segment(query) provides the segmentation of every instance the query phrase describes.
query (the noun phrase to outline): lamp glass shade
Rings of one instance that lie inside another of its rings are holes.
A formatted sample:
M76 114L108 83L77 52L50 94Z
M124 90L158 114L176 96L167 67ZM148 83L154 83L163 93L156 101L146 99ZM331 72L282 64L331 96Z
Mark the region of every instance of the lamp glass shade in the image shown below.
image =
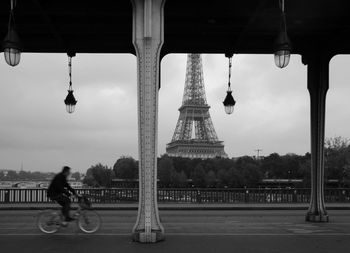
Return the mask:
M274 45L274 57L275 63L277 67L282 68L286 67L289 63L291 51L292 51L292 45L287 33L285 25L285 18L284 16L282 17L283 23L282 21L281 29L278 35L275 40Z
M225 110L226 114L232 114L234 110L234 106L225 106Z
M21 51L17 50L19 49L11 48L5 48L4 51L5 60L7 64L14 67L15 66L19 64L21 55Z
M68 93L65 100L64 100L66 107L67 112L69 113L73 113L75 110L75 106L77 102L77 101L74 96L73 94L73 90L68 90Z
M286 67L289 63L290 59L290 51L288 50L279 50L274 53L274 57L275 63L277 67L282 68Z
M234 106L236 102L235 101L232 95L232 91L227 91L227 94L225 100L223 102L225 108L225 112L228 114L232 114L234 110Z
M66 111L71 114L72 113L75 111L75 105L66 105Z
M20 40L18 35L15 29L11 28L10 29L5 38L2 44L2 47L4 51L5 60L9 66L14 66L19 65L22 48Z

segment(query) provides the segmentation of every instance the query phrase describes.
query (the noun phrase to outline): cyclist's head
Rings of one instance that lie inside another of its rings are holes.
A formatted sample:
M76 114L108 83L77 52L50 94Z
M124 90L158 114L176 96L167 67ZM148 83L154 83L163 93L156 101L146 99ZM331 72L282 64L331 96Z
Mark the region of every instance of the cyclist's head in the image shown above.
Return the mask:
M65 166L62 168L62 172L67 178L69 176L71 168L67 166Z

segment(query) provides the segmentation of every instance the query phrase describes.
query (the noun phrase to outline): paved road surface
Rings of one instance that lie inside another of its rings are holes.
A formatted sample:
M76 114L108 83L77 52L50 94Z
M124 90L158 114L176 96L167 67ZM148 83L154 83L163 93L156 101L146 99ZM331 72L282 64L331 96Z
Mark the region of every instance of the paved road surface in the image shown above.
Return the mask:
M216 253L229 252L248 253L273 252L284 253L294 252L303 253L350 252L350 211L330 211L331 223L304 223L304 211L295 210L291 211L210 211L161 211L161 218L166 231L166 241L157 244L147 245L131 242L130 233L135 221L136 211L99 211L103 222L101 230L93 235L86 235L78 232L74 223L54 235L44 235L35 226L35 219L38 211L0 211L0 253L33 252L56 252L73 253L96 252L100 253L111 252L164 252L168 253L177 252L183 253L187 252Z

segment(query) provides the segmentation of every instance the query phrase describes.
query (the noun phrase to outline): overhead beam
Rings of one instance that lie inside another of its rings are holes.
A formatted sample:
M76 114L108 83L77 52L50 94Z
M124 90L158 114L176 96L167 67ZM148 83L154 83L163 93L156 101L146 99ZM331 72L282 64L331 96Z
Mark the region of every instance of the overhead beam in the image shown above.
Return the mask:
M32 1L36 6L40 13L42 17L44 22L48 27L51 33L57 41L57 42L63 50L68 50L67 45L62 36L58 31L58 30L47 13L44 9L39 1L40 0L32 0Z

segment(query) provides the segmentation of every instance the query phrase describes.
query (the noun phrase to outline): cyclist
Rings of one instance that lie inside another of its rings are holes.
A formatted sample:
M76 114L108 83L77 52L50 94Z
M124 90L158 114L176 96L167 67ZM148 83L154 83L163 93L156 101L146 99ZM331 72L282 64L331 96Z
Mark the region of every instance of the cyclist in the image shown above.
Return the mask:
M69 213L70 209L70 205L71 201L69 197L71 196L70 192L74 194L74 195L78 197L79 196L73 188L68 184L67 179L67 178L70 174L71 168L67 166L64 166L61 172L56 175L55 176L51 182L48 188L47 195L50 199L55 201L62 206L62 213L65 218L65 221L69 222L70 221L74 220L74 219L70 217Z

